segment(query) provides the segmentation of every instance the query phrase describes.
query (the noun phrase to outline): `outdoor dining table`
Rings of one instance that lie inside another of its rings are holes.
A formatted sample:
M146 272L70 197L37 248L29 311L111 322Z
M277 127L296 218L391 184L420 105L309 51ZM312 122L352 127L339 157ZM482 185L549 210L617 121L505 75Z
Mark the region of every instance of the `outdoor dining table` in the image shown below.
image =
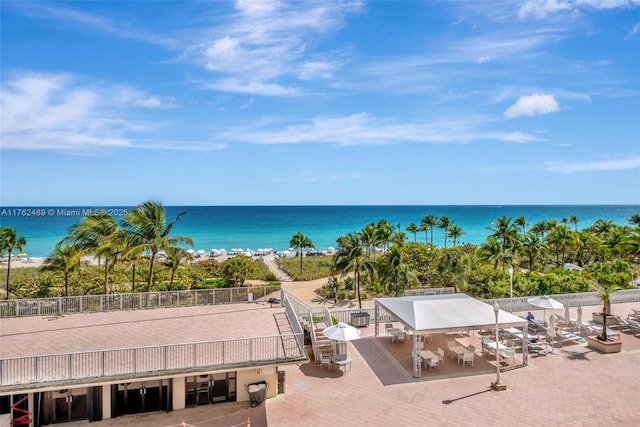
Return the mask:
M460 356L470 351L465 347L460 345L456 345L458 346L453 346L449 348L451 359L455 358L453 357L456 356L458 360L458 364L460 361Z
M496 348L496 344L498 347L498 351L501 356L504 357L506 353L506 351L511 349L511 348L501 343L497 343L492 341L488 342L487 341L484 345L495 352Z
M347 367L348 367L350 371L351 361L351 357L346 354L338 354L331 357L332 362L338 366L338 370L342 366L346 367L345 368L345 375L347 371Z
M418 352L418 353L423 360L425 360L438 359L438 355L429 350L422 350Z
M389 328L388 330L387 328L387 333L392 336L392 342L395 342L398 336L401 332L405 332L401 329L397 328Z

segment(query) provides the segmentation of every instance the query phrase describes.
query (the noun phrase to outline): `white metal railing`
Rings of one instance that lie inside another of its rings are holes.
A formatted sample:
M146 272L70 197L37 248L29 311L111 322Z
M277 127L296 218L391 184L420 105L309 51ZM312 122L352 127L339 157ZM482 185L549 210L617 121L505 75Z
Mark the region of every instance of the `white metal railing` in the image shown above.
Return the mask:
M551 294L547 296L560 302L569 307L588 306L602 305L602 301L596 292L589 292L587 293L561 294ZM508 298L490 299L484 299L483 301L491 305L496 301L499 303L501 309L511 312L518 311L527 311L535 308L526 301L532 296L525 297ZM621 303L636 302L640 301L640 289L626 289L615 292L611 294L611 304Z
M455 293L455 288L451 287L446 287L444 288L422 288L406 289L404 292L404 296L413 296L432 295L451 294Z
M292 329L294 333L298 339L298 345L302 352L304 350L304 332L298 317L295 312L292 305L289 300L289 295L283 292L281 301L285 307L285 312Z
M128 378L160 372L174 372L204 368L219 369L291 361L306 360L303 346L298 345L303 336L301 332L292 334L232 340L211 341L169 345L47 355L0 359L0 392L21 385L37 385L41 387L51 383L63 383L72 381L111 378Z
M0 301L0 318L11 317L42 316L49 316L61 314L140 310L147 309L238 303L262 298L280 290L280 286L257 286L251 287L224 288L136 293L106 294L48 298L24 299L4 300Z

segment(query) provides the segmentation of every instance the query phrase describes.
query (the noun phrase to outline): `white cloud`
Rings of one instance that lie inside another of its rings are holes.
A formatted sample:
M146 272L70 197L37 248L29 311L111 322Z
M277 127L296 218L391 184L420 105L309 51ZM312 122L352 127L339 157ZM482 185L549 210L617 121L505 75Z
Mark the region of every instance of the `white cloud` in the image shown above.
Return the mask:
M481 56L483 57L479 57L476 61L477 62L475 63L482 64L491 60L493 58L490 56Z
M345 146L362 145L375 145L409 143L468 143L476 141L494 140L521 143L532 142L540 139L522 132L509 132L483 131L479 129L486 123L486 118L467 115L463 117L438 119L432 116L428 123L404 123L389 119L380 118L364 113L358 113L346 116L321 116L304 123L289 125L282 129L264 129L259 125L232 129L215 136L219 140L263 144L331 143ZM264 126L273 126L273 123L265 123Z
M559 108L558 104L553 95L535 93L528 96L523 96L518 99L515 104L511 106L503 113L506 118L512 118L522 116L532 116L557 112Z
M594 9L601 10L620 9L634 7L640 5L640 1L636 0L526 0L520 6L518 13L519 19L525 19L531 16L537 19L541 19L553 14L561 12L578 13L582 10Z
M215 81L204 85L207 88L225 92L255 95L276 96L293 96L298 94L299 90L294 87L285 86L274 83L265 83L261 81L246 80L233 78L228 78Z
M640 157L631 157L631 158L616 160L610 160L594 162L573 163L559 164L547 164L547 170L554 172L560 172L568 174L576 172L608 171L640 168Z
M335 69L339 66L339 61L331 59L336 53L327 54L314 51L316 40L337 30L344 24L346 14L359 10L361 2L341 2L310 1L289 3L276 1L236 1L236 12L223 17L226 23L202 30L198 36L199 40L184 49L181 59L196 62L214 74L204 86L211 89L260 95L285 96L301 91L296 82L331 78Z
M126 134L147 129L147 125L123 118L130 107L157 108L166 108L172 105L155 96L149 96L138 90L120 85L111 85L83 81L80 77L66 74L22 73L17 77L4 79L0 91L0 148L5 149L34 150L65 150L73 152L79 152L96 148L131 147L133 143Z
M625 38L625 40L629 40L633 38L639 33L640 33L640 22L638 23L636 23L630 32Z

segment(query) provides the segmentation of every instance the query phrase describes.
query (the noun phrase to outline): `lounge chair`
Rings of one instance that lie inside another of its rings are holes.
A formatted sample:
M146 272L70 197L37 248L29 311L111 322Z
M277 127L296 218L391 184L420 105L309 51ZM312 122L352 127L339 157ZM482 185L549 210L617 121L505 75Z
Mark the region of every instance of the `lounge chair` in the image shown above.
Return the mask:
M541 334L546 334L547 330L544 324L544 323L539 320L533 320L528 323L528 327L530 331L534 332L536 334L543 333Z
M574 343L584 343L585 339L584 338L574 334L570 332L563 331L559 331L557 332L558 342L562 345L565 343L573 342Z

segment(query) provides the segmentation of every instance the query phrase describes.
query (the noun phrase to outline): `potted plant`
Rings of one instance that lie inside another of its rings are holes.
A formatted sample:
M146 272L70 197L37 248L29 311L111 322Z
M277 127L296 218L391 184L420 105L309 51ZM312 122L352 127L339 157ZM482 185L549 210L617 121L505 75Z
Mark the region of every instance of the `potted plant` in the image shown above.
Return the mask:
M607 333L607 318L611 316L611 295L622 288L615 284L606 285L596 284L594 287L603 303L602 313L594 313L594 317L596 315L602 318L602 333L595 337L587 337L589 345L593 348L597 349L606 353L621 351L621 342L608 342Z

